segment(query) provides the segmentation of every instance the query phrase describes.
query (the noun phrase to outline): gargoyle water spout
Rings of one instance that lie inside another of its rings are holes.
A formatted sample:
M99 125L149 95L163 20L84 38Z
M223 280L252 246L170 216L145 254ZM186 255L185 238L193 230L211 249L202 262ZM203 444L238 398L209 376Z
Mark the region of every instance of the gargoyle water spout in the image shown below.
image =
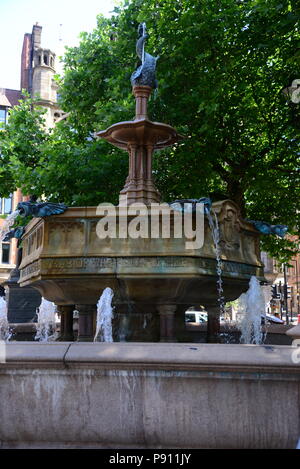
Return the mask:
M174 201L169 203L170 207L176 210L184 211L186 209L185 208L184 204L190 204L191 206L191 211L194 212L196 211L196 205L199 204L204 204L204 213L207 214L210 212L212 206L212 202L210 198L204 197L197 199L177 199Z
M46 217L52 215L56 215L64 212L68 208L65 204L59 203L42 202L40 203L36 202L36 199L33 195L28 202L22 202L18 203L17 208L16 208L21 216L25 217L27 216L31 216L39 218L40 217Z
M280 224L276 225L273 225L269 223L262 221L247 220L261 233L267 235L274 234L282 238L284 238L284 237L288 230L288 226Z
M25 228L20 226L18 226L7 233L3 239L3 242L8 242L10 239L15 238L19 240L20 239L21 239L25 231Z

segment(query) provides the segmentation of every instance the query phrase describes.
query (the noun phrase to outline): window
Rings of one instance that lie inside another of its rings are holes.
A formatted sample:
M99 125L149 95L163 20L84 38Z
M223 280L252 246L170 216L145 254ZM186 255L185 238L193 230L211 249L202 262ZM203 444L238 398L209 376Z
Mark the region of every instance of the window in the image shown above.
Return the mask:
M0 108L0 125L3 124L7 123L6 122L6 117L7 113L6 112L6 108Z
M11 196L7 198L0 198L0 214L10 214L12 211L12 196Z
M10 196L9 198L5 198L4 201L4 214L8 214L11 213L12 209L12 199Z
M10 243L2 243L2 251L1 260L2 264L9 264L10 262Z
M47 65L48 65L48 59L47 55L44 55L44 64Z

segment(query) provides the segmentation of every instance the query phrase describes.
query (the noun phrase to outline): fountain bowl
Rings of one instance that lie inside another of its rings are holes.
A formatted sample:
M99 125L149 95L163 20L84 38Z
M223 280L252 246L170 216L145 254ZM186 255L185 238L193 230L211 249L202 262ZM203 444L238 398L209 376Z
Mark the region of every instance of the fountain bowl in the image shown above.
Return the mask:
M190 305L203 304L212 315L217 310L216 263L213 239L206 219L204 226L204 245L197 249L186 249L185 238L175 238L172 234L173 221L171 212L171 238L113 238L99 239L97 235L97 224L103 217L97 214L96 207L69 208L64 214L31 220L23 237L23 258L20 267L20 286L30 285L39 290L43 297L57 305L75 305L78 310L84 305L94 308L103 290L108 286L114 291L116 312L122 314L131 314L131 318L152 314L155 323L158 316L168 316L169 323L171 315L180 317L182 327L184 322L184 312ZM220 241L223 270L222 274L224 294L227 301L234 300L248 288L249 279L254 275L263 280L263 266L260 259L259 244L259 234L252 225L241 219L238 207L234 202L226 200L213 204L213 209L217 215L221 232ZM124 207L116 207L117 225L124 223ZM156 339L146 334L145 340L157 340L157 330L160 326L156 324L154 335ZM173 326L169 325L169 339L174 338ZM126 223L130 223L133 217L129 215ZM136 324L130 328L137 330L140 326Z

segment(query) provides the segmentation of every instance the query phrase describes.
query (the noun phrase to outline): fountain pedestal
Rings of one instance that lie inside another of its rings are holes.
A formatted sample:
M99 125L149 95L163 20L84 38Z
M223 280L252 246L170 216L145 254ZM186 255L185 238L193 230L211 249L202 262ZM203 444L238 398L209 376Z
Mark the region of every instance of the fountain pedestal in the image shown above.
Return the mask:
M129 154L129 171L124 188L120 191L119 202L120 206L130 205L134 203L142 203L147 205L160 202L160 193L155 186L152 175L152 159L154 151L162 149L175 143L183 138L178 134L174 128L168 125L151 121L148 117L147 110L148 101L152 88L149 86L134 86L133 91L136 101L136 112L135 119L131 121L120 122L111 126L107 130L96 133L97 136L106 140L113 145L124 150L127 150Z
M219 343L220 341L220 306L218 305L206 305L206 309L208 314L207 327L207 343Z
M57 305L58 313L59 313L61 317L60 324L61 324L60 329L60 335L59 340L62 341L73 341L74 339L73 326L73 312L76 306L72 305Z
M160 317L160 342L176 342L175 327L175 319L176 305L159 305L158 309Z
M92 342L96 331L95 327L96 319L96 305L82 304L76 304L76 308L79 313L78 330L78 336L77 341L82 342Z

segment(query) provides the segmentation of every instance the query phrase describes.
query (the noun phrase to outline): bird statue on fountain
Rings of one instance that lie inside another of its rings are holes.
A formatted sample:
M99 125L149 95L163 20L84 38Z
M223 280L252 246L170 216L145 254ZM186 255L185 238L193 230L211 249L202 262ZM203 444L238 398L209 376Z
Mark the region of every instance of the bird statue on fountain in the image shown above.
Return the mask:
M138 33L139 37L136 44L136 51L138 56L141 61L141 65L133 72L131 76L131 80L132 86L149 86L154 89L156 89L158 85L155 72L156 68L156 63L159 57L155 57L148 53L144 51L145 46L145 42L149 35L146 32L146 23L141 23L138 28Z

